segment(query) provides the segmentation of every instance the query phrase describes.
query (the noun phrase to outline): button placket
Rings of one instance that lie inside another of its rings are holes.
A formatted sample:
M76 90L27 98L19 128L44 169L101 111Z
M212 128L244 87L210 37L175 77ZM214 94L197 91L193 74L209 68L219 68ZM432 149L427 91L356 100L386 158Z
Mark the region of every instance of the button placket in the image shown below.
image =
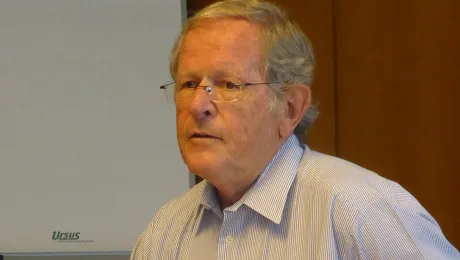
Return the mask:
M234 241L233 237L230 235L228 235L225 239L226 244L232 244Z
M237 208L235 209L228 209L223 211L223 215L224 215L220 233L219 234L218 259L234 259L239 253L235 251L239 246L237 239L241 230L241 226L239 222L245 218L241 215L245 213L241 211L241 208Z
M235 232L235 225L233 216L234 212L228 211L224 211L224 221L223 221L221 237L224 240L226 244L230 244L233 243L233 236L232 232Z

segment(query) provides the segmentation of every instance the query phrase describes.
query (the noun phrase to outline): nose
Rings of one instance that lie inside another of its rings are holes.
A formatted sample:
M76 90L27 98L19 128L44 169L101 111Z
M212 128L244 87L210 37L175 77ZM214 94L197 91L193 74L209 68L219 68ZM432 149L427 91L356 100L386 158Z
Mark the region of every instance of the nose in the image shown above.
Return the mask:
M215 105L210 98L210 93L211 95L212 88L209 87L211 83L203 79L199 86L195 90L189 104L189 108L193 116L198 119L203 119L211 117L216 114L216 110Z

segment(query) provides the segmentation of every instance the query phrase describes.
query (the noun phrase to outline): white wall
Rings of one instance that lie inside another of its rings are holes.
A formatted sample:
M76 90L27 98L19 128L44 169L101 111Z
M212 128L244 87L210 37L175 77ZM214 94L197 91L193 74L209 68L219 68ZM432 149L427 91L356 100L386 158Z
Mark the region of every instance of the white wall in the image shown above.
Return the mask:
M176 143L174 105L165 100L158 86L170 79L168 71L168 54L181 25L181 0L1 0L0 5L0 253L129 251L154 212L166 201L180 195L190 187L190 177L180 157ZM53 231L79 233L79 239L65 242L52 239Z

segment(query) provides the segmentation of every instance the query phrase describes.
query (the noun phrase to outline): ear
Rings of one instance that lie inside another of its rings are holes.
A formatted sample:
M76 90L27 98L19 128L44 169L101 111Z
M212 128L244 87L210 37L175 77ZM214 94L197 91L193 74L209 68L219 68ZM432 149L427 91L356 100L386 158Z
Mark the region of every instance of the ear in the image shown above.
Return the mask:
M290 136L310 106L311 102L311 90L309 86L302 84L298 84L294 86L291 86L289 90L286 94L285 99L283 99L283 105L284 109L281 118L281 122L279 132L280 138L286 138Z

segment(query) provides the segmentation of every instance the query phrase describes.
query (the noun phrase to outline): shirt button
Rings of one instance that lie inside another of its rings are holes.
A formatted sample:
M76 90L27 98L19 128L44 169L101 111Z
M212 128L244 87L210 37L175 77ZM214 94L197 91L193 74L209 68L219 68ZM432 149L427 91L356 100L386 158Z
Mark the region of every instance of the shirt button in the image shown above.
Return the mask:
M228 236L225 238L225 242L228 244L232 244L234 240L232 236Z

